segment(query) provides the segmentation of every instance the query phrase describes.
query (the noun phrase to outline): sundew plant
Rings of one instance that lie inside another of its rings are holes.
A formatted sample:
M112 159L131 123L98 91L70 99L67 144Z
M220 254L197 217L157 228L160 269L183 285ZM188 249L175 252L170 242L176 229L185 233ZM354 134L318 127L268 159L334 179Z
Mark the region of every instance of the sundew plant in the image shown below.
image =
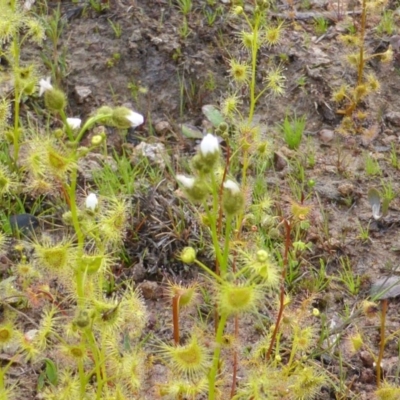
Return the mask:
M17 254L12 267L13 280L2 281L2 303L6 305L4 320L0 327L0 345L3 350L12 346L14 356L0 368L0 391L2 399L21 398L18 385L7 383L7 374L17 356L33 365L46 364L46 369L39 379L38 388L43 399L111 399L122 398L138 391L145 358L135 343L140 336L146 320L146 311L139 294L127 283L120 292L108 295L106 289L112 281L111 268L115 262L115 253L122 245L128 223L130 200L126 198L97 196L94 192L86 194L78 188L78 164L91 152L103 146L105 134L93 135L89 144L85 147L80 144L86 132L99 123L121 131L141 125L144 120L141 115L125 107L101 107L85 121L67 115L68 103L64 91L52 85L50 77L40 78L36 65L25 65L20 58L20 49L28 41L38 44L44 39L44 31L38 20L29 11L29 7L16 2L1 1L0 36L3 48L3 56L12 67L13 79L12 95L1 99L1 123L2 145L9 157L3 157L0 168L3 205L10 196L22 196L26 193L55 204L61 200L65 206L61 221L66 228L62 234L42 233L21 241L14 247ZM20 118L20 104L32 95L40 98L48 118L47 123L34 126ZM20 307L32 309L41 314L40 320L28 331L23 330ZM2 232L1 237L2 251L6 250L9 242ZM60 121L59 128L51 129L53 119ZM58 282L62 289L56 292L52 282ZM122 346L121 341L124 336L131 346Z

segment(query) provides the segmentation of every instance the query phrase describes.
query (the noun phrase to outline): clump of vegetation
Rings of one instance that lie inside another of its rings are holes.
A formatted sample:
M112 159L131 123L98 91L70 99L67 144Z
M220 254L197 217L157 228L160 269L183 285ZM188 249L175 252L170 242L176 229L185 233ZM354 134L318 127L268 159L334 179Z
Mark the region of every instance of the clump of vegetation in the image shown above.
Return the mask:
M336 112L344 117L339 131L344 134L349 134L358 133L367 134L367 130L362 125L367 118L369 113L358 107L370 97L376 95L379 91L380 87L380 83L375 74L367 70L369 60L376 58L383 63L389 63L393 58L393 51L390 44L385 52L373 53L369 51L366 45L366 37L368 16L382 11L383 3L373 1L363 0L362 2L359 26L358 30L351 30L347 33L339 36L344 46L348 51L345 56L345 63L353 69L357 77L355 84L351 83L344 83L332 93L332 99L342 107ZM385 16L382 21L384 24Z
M306 119L305 116L298 118L295 116L290 120L287 114L284 121L279 127L283 135L285 141L290 149L297 149L300 145L305 127L306 123Z

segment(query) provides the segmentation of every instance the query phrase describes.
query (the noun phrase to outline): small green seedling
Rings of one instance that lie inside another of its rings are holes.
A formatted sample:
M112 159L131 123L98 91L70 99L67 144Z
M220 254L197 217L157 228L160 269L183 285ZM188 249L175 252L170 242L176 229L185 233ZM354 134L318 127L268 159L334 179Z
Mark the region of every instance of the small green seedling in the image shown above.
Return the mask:
M304 115L298 119L296 115L292 118L289 118L287 114L284 121L283 125L278 125L282 133L283 133L284 139L290 149L297 149L300 145L305 127L306 123L306 118Z

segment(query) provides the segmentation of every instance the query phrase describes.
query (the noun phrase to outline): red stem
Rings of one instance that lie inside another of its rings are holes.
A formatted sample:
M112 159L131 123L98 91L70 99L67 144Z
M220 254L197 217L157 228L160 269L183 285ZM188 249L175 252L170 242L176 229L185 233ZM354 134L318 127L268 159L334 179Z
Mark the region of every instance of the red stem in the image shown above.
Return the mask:
M283 267L281 279L280 298L280 305L278 314L270 344L266 356L266 360L269 360L272 352L273 346L274 346L279 329L285 305L285 281L287 270L289 249L291 244L291 240L290 236L291 232L291 226L288 220L284 219L283 221L286 230L285 245L283 260Z
M175 346L179 345L180 338L179 325L179 306L180 296L181 295L177 294L173 297L172 301L173 321L173 332L174 342Z

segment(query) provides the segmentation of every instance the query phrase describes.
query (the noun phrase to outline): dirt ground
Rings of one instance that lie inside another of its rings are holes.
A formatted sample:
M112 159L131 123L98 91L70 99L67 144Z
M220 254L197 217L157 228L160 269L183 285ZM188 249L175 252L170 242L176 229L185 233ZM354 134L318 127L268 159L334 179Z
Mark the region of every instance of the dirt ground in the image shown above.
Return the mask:
M316 184L307 202L312 206L312 224L319 229L311 229L309 239L313 244L313 251L302 267L301 275L296 283L300 291L306 290L311 266L319 266L319 259L325 260L328 274L334 274L340 267L339 257L348 257L354 275L361 277L361 289L357 296L350 296L340 284L332 284L329 291L318 293L316 303L329 320L340 321L344 309L353 310L359 300L367 297L372 284L383 276L396 275L400 243L400 198L396 197L390 204L388 215L378 220L373 220L367 192L373 187L381 188L381 180L391 181L395 192L400 194L399 171L390 164L390 154L399 152L400 102L400 73L395 60L387 65L373 61L368 62L368 69L374 71L381 85L380 92L363 103L361 107L369 115L363 122L364 134L344 136L337 131L342 117L336 113L338 106L332 100L332 91L343 83L354 83L355 74L344 62L345 47L338 37L353 16L338 17L337 4L326 0L312 0L306 3L295 2L293 7L301 13L292 20L287 2L277 2L275 15L286 22L281 43L275 47L262 49L258 61L259 81L270 64L282 62L286 79L286 92L280 97L262 99L254 117L264 128L263 134L272 141L277 160L284 159L265 179L272 188L279 185L284 209L291 198L288 176L293 168L291 161L300 154L315 153L315 164L306 170L306 180L314 180ZM212 7L204 0L193 0L193 9L188 18L190 34L183 40L178 32L183 19L175 4L171 7L167 0L110 0L110 7L99 13L84 3L73 4L69 1L55 2L48 0L49 13L59 7L66 22L58 49L66 54L66 77L58 83L69 93L70 115L84 119L96 108L103 105L126 105L145 115L146 123L127 137L133 146L141 142L162 143L171 157L173 167L179 172L179 159L192 153L197 141L181 134L180 123L186 123L204 130L207 125L201 109L204 104L219 105L223 94L231 90L227 74L229 57L239 57L242 50L235 34L241 27L227 17L229 6L219 1ZM142 214L157 215L157 222L149 217L140 227L139 238L125 243L130 265L123 264L115 271L121 279L131 279L141 286L151 315L147 328L161 338L171 336L170 310L164 301L162 286L167 279L188 281L197 276L197 272L183 269L176 259L176 253L198 234L196 223L188 221L186 235L168 240L167 234L161 248L151 244L169 229L170 217L166 211L177 187L171 182L153 191L137 194ZM344 374L348 389L347 399L371 399L375 386L374 368L366 355L349 355L342 365L332 359L324 366L332 376ZM288 150L276 124L283 122L286 112L307 116L306 133L298 153ZM389 47L390 37L375 35L376 17L368 19L366 46L372 53L383 52ZM399 350L396 335L384 352L385 377L392 381L398 374L397 367ZM356 323L368 332L369 345L377 355L379 343L379 323L375 320ZM154 400L153 387L165 378L166 371L162 365L157 365L146 382L148 390L143 399ZM397 311L398 301L395 297L389 301L387 335L400 329L400 322ZM368 176L365 172L366 153L378 161L382 171L379 177ZM250 321L242 324L241 343L251 343L257 335ZM315 33L314 16L326 15L330 25L327 32L319 35ZM207 24L203 12L218 7L223 10L212 26ZM337 399L335 392L327 390L316 399ZM360 237L360 226L369 230L369 238L363 241ZM121 36L117 38L110 21L121 26ZM348 4L341 3L342 14L348 9ZM387 6L396 10L398 3ZM41 50L35 49L32 56Z

